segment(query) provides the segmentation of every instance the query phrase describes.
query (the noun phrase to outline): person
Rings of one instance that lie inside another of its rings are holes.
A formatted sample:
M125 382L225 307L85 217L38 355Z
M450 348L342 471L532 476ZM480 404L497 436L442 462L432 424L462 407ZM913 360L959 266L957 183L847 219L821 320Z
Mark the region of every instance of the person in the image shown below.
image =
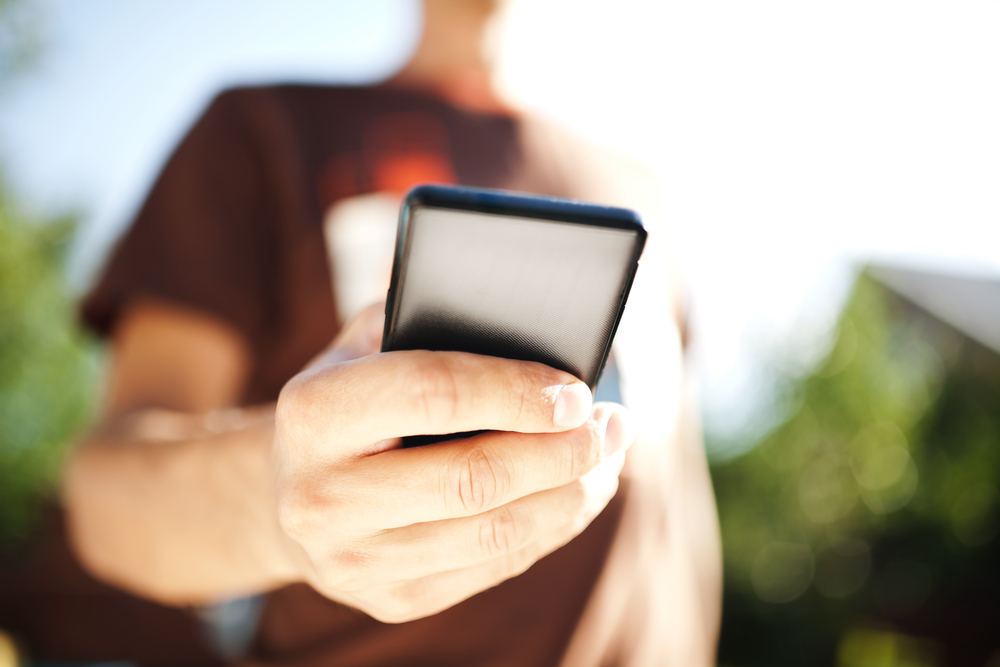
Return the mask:
M161 605L207 609L232 597L267 594L254 637L241 659L247 664L328 664L707 665L713 663L720 608L720 555L711 486L684 378L677 302L664 233L646 175L552 126L509 109L493 92L481 43L497 3L480 0L426 0L424 36L413 58L393 80L375 87L274 86L233 89L218 96L175 151L82 309L86 323L112 340L111 364L100 421L68 462L63 495L70 546L86 571L100 582ZM377 354L382 307L362 307L384 293L386 245L401 194L419 182L458 183L567 196L640 208L651 236L614 348L615 368L628 410L615 403L593 402L589 388L568 374L537 364L457 353L417 351ZM399 449L399 436L490 429L490 433L424 448Z

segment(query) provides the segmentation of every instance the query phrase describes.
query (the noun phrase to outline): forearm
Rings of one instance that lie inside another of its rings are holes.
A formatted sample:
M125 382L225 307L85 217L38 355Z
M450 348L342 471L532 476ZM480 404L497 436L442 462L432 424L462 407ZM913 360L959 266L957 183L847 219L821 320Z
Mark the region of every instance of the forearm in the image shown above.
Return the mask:
M64 492L72 542L82 563L96 576L145 596L173 604L202 604L229 595L266 590L298 579L287 539L278 527L274 497L271 451L273 439L273 407L250 412L228 411L207 417L157 411L135 413L106 424L82 445L68 464Z

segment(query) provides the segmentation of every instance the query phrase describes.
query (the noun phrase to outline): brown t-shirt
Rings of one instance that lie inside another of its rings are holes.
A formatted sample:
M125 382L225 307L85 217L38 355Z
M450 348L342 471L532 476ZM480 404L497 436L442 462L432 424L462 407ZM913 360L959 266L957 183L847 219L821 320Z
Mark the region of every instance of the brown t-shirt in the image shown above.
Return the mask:
M240 331L251 344L254 365L244 398L247 404L275 400L282 385L334 337L338 328L323 229L324 213L338 201L356 195L381 191L399 192L418 182L451 182L488 187L503 187L519 169L518 121L505 116L489 116L461 111L432 97L383 88L296 86L228 90L217 97L170 158L128 233L122 238L100 282L83 304L84 320L101 333L108 333L127 302L143 295L168 300L218 316Z
M509 187L557 195L575 195L560 177L525 150L523 124L513 117L464 112L436 98L388 87L361 88L290 85L232 90L219 95L170 158L133 224L115 250L100 281L83 304L84 321L101 333L109 333L128 302L147 296L202 311L233 325L250 344L254 364L242 403L251 404L275 400L283 384L332 339L339 327L323 222L327 211L344 199L376 192L400 193L417 182L448 182L487 187ZM670 594L643 573L655 567L665 531L665 497L660 482L633 484L626 477L616 498L582 535L523 574L430 618L390 626L323 598L306 585L295 585L270 593L253 648L251 663L309 665L555 665L572 643L595 664L625 664L634 652L661 657L649 605ZM628 545L617 544L614 571L608 572L611 546L622 542L622 524L628 524ZM615 581L614 589L595 594L599 581ZM577 629L585 616L592 625Z

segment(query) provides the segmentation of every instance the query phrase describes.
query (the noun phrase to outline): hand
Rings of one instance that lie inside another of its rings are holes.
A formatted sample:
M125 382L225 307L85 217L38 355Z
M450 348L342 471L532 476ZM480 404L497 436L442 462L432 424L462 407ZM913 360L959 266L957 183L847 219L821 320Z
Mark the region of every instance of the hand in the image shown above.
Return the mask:
M344 361L338 350L349 349L375 327L355 323L344 330L354 332L286 385L279 400L276 417L277 495L281 527L297 543L296 558L302 575L323 595L357 608L384 622L404 622L436 613L520 573L580 533L615 494L625 452L635 434L623 407L610 404L593 405L588 387L570 375L539 364L460 353L416 351L393 352ZM462 432L483 429L495 431L471 438L411 449L398 449L401 436Z

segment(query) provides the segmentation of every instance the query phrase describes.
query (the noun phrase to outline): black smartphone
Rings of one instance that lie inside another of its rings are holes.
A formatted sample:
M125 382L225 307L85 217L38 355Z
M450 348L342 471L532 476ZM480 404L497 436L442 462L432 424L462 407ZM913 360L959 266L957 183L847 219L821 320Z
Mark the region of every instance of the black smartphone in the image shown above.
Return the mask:
M420 349L464 352L538 362L571 373L595 389L608 358L647 236L638 215L630 210L594 205L573 200L475 188L427 185L409 191L400 214L381 351ZM424 444L428 441L410 438L405 445Z

